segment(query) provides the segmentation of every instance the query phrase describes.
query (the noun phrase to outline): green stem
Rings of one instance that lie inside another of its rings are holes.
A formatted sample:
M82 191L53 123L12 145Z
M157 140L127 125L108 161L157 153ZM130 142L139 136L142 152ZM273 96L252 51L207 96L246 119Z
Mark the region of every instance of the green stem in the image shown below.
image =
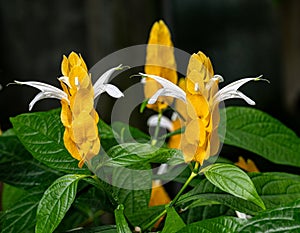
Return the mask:
M195 166L191 174L182 187L175 197L170 203L169 206L172 207L177 201L183 192L192 180L192 179L198 175L199 162L198 164L196 161Z
M145 230L151 227L162 217L167 213L167 209L165 208L163 211L150 222L144 227Z
M196 162L191 174L182 187L175 197L167 206L167 207L171 207L175 205L177 201L183 192L192 180L192 179L198 175L199 165L199 164L200 163ZM144 229L148 229L149 228L153 225L163 216L167 213L167 208L165 208L164 211L163 211L149 223L144 227Z
M152 146L156 145L159 131L160 127L160 123L163 113L162 115L162 111L159 111L158 117L158 121L156 126L155 129L154 135L152 141L151 140L151 145L154 145Z

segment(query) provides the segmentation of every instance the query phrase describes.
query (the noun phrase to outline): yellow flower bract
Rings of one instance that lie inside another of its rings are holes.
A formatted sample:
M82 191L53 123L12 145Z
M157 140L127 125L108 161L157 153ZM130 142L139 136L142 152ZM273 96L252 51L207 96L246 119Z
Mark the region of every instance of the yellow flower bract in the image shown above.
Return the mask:
M214 74L210 59L201 52L196 53L198 54L193 54L190 59L187 71L187 76L185 80L185 85L183 89L185 90L187 99L186 108L186 113L184 114L185 120L185 131L182 136L180 149L182 149L184 156L186 162L194 161L198 162L202 165L204 160L208 159L210 156L215 155L218 151L220 142L219 141L217 130L219 122L219 116L218 103L214 102L213 97L218 90L218 81L212 79Z
M259 172L259 170L256 166L254 162L250 159L247 159L247 161L241 156L239 156L238 160L239 161L234 164L248 172Z
M170 31L164 22L161 20L154 23L151 30L148 42L145 69L145 73L159 76L164 78L176 84L177 82L177 78L176 63L174 55L174 48L171 39ZM149 98L159 89L163 87L153 79L146 78L144 89L145 98ZM157 102L154 104L148 104L147 107L159 112L166 108L173 102L173 98L169 97L159 97Z
M100 142L97 125L99 118L97 113L94 108L94 91L88 71L85 63L81 56L73 52L68 57L64 56L61 66L61 70L63 75L68 78L69 83L67 84L61 80L61 85L64 91L67 93L70 104L69 104L64 100L61 101L62 107L61 116L61 120L65 128L64 136L63 138L65 146L74 159L80 160L78 166L82 167L85 161L90 160L93 156L97 155L100 149Z

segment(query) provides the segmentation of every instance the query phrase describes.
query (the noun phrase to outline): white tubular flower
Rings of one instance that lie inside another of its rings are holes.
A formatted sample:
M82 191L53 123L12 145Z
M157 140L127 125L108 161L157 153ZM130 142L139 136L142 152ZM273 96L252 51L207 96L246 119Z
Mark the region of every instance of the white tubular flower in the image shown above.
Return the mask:
M265 79L261 79L262 75L258 76L260 77L250 78L244 78L231 83L218 91L215 95L214 97L214 101L220 102L228 99L235 98L240 98L244 100L250 105L255 105L255 102L251 99L238 90L241 86L250 81L258 81L260 80L269 81Z
M159 96L168 96L180 99L185 102L186 102L186 93L179 87L173 83L164 78L154 75L139 73L141 76L153 79L155 80L163 86L164 87L160 89L148 100L148 104L154 104L157 100Z
M65 92L51 85L40 82L32 81L28 81L22 82L18 81L14 81L14 83L21 85L26 85L39 89L41 92L36 95L34 99L30 102L29 106L29 110L30 112L32 108L36 102L42 99L49 98L53 98L61 100L63 99L67 101L69 104L68 96Z
M119 66L112 68L108 70L102 75L101 75L93 86L94 88L94 98L96 98L101 94L104 92L106 92L111 96L115 98L119 98L124 96L122 92L115 86L111 84L107 84L107 83L114 72L118 70L121 70L127 66L122 66L122 64L119 65Z
M215 99L213 101L218 103L225 100L235 98L240 98L244 100L250 105L255 105L255 102L251 99L238 90L241 86L250 81L257 81L261 80L269 82L269 81L265 79L261 79L262 75L258 76L260 77L249 78L245 78L241 79L229 84L218 91L215 95L213 99ZM158 97L161 96L167 96L174 97L183 101L186 102L186 93L180 88L176 85L169 81L161 77L153 75L151 75L140 73L140 75L148 77L153 79L160 83L163 87L164 88L159 89L148 101L149 105L155 103ZM223 81L222 77L220 80L219 75L218 74L218 78L219 82Z
M173 131L173 125L172 121L168 118L164 116L161 116L160 123L160 127L168 129L169 131ZM148 126L152 127L156 127L158 124L159 119L158 115L152 115L152 116L148 118L147 123Z
M64 91L54 86L45 83L34 81L29 81L21 82L15 80L14 83L21 85L25 85L33 87L39 89L41 92L36 95L29 105L29 110L30 112L37 101L48 98L53 98L61 100L63 99L67 101L68 104L70 104L68 94ZM111 96L115 98L119 98L124 96L122 92L115 86L107 83L114 71L123 69L125 66L120 65L110 69L103 74L96 82L93 86L94 88L94 99L100 95L101 93L106 92ZM66 84L69 88L73 89L70 83L69 77L65 76L61 76L58 80Z

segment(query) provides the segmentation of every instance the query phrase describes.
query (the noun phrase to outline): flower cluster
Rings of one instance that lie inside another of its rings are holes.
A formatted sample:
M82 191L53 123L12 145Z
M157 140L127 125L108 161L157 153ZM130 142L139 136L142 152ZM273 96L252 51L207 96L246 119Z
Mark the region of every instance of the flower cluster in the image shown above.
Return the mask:
M251 105L256 103L237 89L251 80L261 80L261 77L251 78L245 78L232 83L219 90L218 84L223 81L222 75L214 75L213 68L210 59L202 52L198 52L197 54L193 54L190 58L185 79L180 79L177 86L173 78L166 73L159 75L156 69L147 67L145 74L141 73L139 74L148 80L145 83L145 96L148 100L148 105L160 106L162 97L169 97L176 98L175 105L176 112L173 116L172 122L166 123L169 120L164 118L164 126L172 131L185 127L184 133L172 136L169 141L169 147L181 149L186 162L196 161L202 165L205 160L214 155L219 151L220 143L218 133L218 128L220 120L219 107L219 103L227 99L234 98L241 98ZM152 96L147 92L148 84L152 78L152 83L156 81L156 87L162 87L154 92L155 88L151 90ZM156 50L156 57L164 58L171 56L165 54L163 50ZM159 37L164 37L164 33L160 33L156 29L155 40L159 45L160 41ZM168 60L164 60L160 59L160 66L164 65L162 62L169 66ZM164 108L157 108L161 110L165 109L167 104L171 105L171 102L164 101ZM148 48L147 57L154 57ZM154 117L148 124L154 126ZM173 55L171 60L175 59Z
M64 136L63 138L65 147L73 157L79 161L78 166L81 168L85 162L89 160L99 153L100 147L100 141L97 124L99 120L98 114L94 108L94 99L104 92L107 92L111 97L119 98L123 96L123 93L115 86L107 83L113 72L123 68L121 65L117 67L112 68L107 71L92 86L92 81L86 65L81 55L71 52L68 57L64 56L61 65L62 76L57 80L59 80L63 90L61 90L53 86L41 82L31 81L23 82L15 81L15 83L34 87L40 90L40 91L31 102L29 105L29 110L31 110L35 103L41 99L50 98L55 98L61 100L62 109L61 112L61 120L65 128Z

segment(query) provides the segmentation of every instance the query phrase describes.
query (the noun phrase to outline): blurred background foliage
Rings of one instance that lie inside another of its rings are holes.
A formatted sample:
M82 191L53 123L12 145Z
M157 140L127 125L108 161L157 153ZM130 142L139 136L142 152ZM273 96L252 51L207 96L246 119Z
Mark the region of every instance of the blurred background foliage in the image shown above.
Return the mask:
M263 110L280 120L299 134L300 126L298 119L300 115L300 37L299 33L300 23L300 2L296 0L255 0L251 1L241 0L216 1L198 0L145 0L141 1L129 0L125 1L117 0L49 0L45 1L31 0L0 0L1 59L0 68L0 83L3 88L0 94L0 105L1 109L0 123L3 130L12 127L8 118L28 111L28 104L37 92L35 89L16 86L5 86L15 80L36 80L59 86L56 77L60 76L60 65L62 54L67 54L71 51L81 53L90 68L98 61L107 55L120 49L134 45L147 43L149 31L153 23L162 18L169 27L171 31L175 47L190 53L202 51L211 58L215 72L223 76L226 84L240 78L263 74L272 83L268 84L263 82L252 84L243 87L244 91L257 102L256 108ZM43 100L35 106L34 111L48 110L55 107L59 107L59 101L53 100ZM99 109L100 114L108 122L110 113L104 109ZM227 105L244 105L243 101L227 101ZM139 115L135 120L145 124L147 114L143 116ZM123 82L130 82L123 78Z

